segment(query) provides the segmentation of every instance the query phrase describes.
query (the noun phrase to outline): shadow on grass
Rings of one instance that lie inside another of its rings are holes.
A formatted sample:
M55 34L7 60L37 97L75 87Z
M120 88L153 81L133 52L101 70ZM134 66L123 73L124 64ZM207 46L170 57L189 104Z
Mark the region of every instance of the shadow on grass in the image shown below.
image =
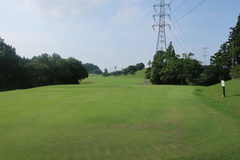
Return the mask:
M230 95L225 97L240 97L240 94L236 94L234 95Z

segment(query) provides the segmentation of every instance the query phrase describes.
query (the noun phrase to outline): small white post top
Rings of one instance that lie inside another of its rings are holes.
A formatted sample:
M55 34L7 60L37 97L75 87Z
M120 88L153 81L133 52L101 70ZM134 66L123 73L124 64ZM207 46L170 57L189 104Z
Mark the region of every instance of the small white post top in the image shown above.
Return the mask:
M221 80L221 86L224 87L225 87L225 81L223 80Z

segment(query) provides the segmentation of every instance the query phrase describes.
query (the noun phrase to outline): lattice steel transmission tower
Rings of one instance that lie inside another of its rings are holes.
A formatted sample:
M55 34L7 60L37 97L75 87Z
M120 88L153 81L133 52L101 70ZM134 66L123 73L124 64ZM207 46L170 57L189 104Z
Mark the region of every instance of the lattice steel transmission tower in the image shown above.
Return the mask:
M167 14L166 11L168 7L170 11L170 4L165 3L165 0L159 0L154 6L153 4L154 11L155 9L155 15L154 13L153 18L155 22L154 26L153 24L153 29L158 28L158 36L157 41L156 52L160 50L165 51L167 47L166 40L166 29L165 31L166 26L169 26L170 30L171 29L169 24L168 23L167 25L165 20L167 15L170 19L170 14Z

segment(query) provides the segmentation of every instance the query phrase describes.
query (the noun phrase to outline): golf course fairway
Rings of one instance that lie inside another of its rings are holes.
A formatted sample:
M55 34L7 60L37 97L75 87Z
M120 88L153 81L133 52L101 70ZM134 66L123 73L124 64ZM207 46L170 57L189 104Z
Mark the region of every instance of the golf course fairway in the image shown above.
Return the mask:
M7 160L128 160L153 160L176 159L230 159L228 160L240 159L240 80L233 80L226 83L226 93L227 97L221 98L221 88L220 84L208 87L188 86L164 86L142 85L144 80L136 76L106 77L97 76L88 78L79 85L69 85L49 86L30 89L4 92L0 92L0 159Z

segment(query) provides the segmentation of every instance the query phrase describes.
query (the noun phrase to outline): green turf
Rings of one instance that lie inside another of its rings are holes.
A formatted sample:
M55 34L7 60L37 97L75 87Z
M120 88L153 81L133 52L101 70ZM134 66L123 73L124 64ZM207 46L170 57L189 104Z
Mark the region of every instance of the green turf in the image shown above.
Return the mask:
M221 98L221 89L220 85L208 87L174 86L162 86L142 85L144 79L140 76L144 73L137 73L136 75L116 77L91 77L77 85L55 86L42 87L31 89L6 92L0 92L0 159L12 160L10 159L22 160L33 159L38 160L47 159L51 160L56 159L70 160L68 159L95 160L151 160L174 159L240 159L240 139L239 98L240 90L239 88L240 80L231 81L226 83L227 98Z

